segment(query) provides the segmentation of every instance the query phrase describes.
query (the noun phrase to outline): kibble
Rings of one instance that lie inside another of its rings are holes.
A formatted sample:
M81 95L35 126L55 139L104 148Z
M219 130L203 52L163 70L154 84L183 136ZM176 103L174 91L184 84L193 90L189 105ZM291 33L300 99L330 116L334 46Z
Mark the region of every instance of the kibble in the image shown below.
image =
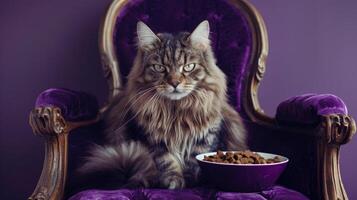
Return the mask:
M217 151L216 155L206 156L205 155L203 160L211 162L223 163L242 164L262 164L277 163L282 161L282 159L278 156L273 157L275 158L266 159L261 156L257 153L250 151L246 150L246 151L227 152L225 153L222 151Z

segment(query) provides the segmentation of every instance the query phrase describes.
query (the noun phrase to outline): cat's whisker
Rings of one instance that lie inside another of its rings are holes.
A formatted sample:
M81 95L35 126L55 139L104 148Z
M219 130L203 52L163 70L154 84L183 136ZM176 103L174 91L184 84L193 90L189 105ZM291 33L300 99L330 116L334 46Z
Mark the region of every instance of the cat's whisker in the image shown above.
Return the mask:
M143 90L132 96L130 98L127 102L123 107L125 109L131 102L132 104L132 100L134 99L136 100L140 98L140 96L142 96L146 94L148 92L153 91L151 90L156 89L151 87L150 88Z
M127 108L125 113L124 116L125 118L125 116L128 112L129 111L130 111L133 106L135 106L138 101L143 97L144 97L154 89L150 90L149 90L145 92L141 93L141 95L135 97L137 98L133 101L128 102L129 105L128 108Z
M140 95L146 92L147 91L152 90L150 89L154 89L154 87L151 87L147 88L143 90L140 91L131 97L128 101L124 106L125 107L135 98Z
M152 87L151 87L142 91L141 91L136 95L135 95L131 98L129 100L125 106L124 105L124 110L129 104L129 106L125 111L125 112L122 116L122 120L124 120L126 116L132 107L133 106L143 97L150 92L156 89L156 87L154 86ZM136 98L133 102L131 101L135 98Z
M119 130L123 127L125 126L132 120L139 115L140 111L137 111L132 117L120 126L117 130ZM152 103L151 102L153 99L154 98L158 95L156 94L155 94L149 99L148 103Z

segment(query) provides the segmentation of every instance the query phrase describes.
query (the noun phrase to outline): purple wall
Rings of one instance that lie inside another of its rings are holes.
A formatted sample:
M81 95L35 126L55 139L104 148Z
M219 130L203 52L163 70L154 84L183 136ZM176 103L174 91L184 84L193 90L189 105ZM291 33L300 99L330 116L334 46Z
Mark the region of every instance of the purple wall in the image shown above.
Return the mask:
M64 87L91 92L103 102L106 96L106 86L101 72L97 40L100 21L110 0L93 1L79 0L45 1L46 0L22 1L1 0L0 5L0 155L0 199L23 199L31 193L40 174L43 157L43 143L41 139L33 136L27 121L29 112L33 106L37 94L49 87ZM277 104L288 97L309 92L324 93L333 93L343 98L347 104L351 115L357 118L357 95L353 94L353 80L357 69L355 58L357 27L357 1L351 0L340 1L332 0L303 0L297 1L275 0L266 1L252 0L262 13L266 21L270 38L270 54L267 67L267 72L260 91L261 103L267 113L274 114ZM351 199L357 199L357 191L352 189L357 183L357 172L353 170L354 158L353 151L357 151L357 142L354 140L342 148L341 167L345 185Z
M357 1L353 0L346 0L342 1L332 0L301 0L297 1L275 0L266 1L258 0L251 0L260 11L265 19L268 30L270 42L270 51L267 64L267 71L261 86L260 93L261 105L266 112L273 115L278 104L283 100L292 96L307 93L332 93L342 98L348 106L349 114L357 119L357 97L355 84L357 71L356 57L357 39ZM355 137L351 142L341 148L341 161L340 166L344 184L350 199L357 199L357 172L355 167L357 147L357 141Z
M32 135L31 129L27 122L29 112L33 107L36 96L47 87L63 87L86 91L94 94L102 100L106 98L106 83L102 75L98 49L98 33L100 21L105 12L110 0L91 1L85 0L75 0L50 1L42 0L26 1L0 0L0 7L0 140L0 199L24 199L30 195L34 188L41 172L44 150L43 140Z

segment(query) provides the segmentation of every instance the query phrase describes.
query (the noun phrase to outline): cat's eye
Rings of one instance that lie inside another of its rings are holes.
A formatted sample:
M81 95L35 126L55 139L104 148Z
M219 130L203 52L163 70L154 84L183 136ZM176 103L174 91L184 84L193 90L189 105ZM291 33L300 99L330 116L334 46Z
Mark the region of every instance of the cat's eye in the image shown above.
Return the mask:
M185 65L183 68L183 69L185 72L189 72L193 70L195 68L196 64L194 63L190 63L192 64Z
M166 70L164 66L156 64L154 64L153 66L152 64L152 69L157 72L161 73L165 71Z

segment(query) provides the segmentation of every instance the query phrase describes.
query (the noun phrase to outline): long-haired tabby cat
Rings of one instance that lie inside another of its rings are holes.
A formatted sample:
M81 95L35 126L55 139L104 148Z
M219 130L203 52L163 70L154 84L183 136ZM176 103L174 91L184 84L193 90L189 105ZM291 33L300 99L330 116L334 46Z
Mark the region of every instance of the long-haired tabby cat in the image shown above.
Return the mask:
M128 81L123 92L111 103L105 115L106 134L107 144L95 147L80 170L85 174L96 174L107 178L112 187L161 187L173 189L194 185L199 181L199 168L194 156L200 153L219 150L242 150L247 148L245 130L238 114L227 102L226 93L226 82L224 74L217 65L210 45L208 21L202 21L192 33L182 32L175 35L166 33L155 34L149 27L142 22L137 23L138 49L134 64L128 77Z

